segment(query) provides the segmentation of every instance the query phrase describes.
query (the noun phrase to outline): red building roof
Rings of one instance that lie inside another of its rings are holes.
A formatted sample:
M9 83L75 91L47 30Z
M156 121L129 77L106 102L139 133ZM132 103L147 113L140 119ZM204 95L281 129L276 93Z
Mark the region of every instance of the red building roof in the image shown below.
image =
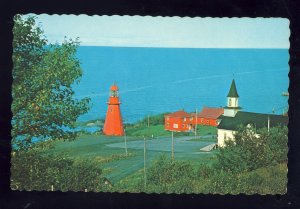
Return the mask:
M191 117L191 114L188 113L182 110L178 110L180 111L176 111L176 112L165 115L167 117L173 117L176 118L174 117L179 118Z
M203 108L201 112L197 114L197 117L207 118L216 119L221 115L224 113L224 108L217 108L203 107ZM195 116L195 113L192 113L193 116Z

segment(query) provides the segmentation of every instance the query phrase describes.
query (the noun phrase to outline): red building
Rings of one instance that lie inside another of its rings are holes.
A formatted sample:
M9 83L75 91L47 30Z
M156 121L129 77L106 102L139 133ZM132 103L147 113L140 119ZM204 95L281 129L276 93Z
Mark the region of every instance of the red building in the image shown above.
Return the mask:
M121 102L119 100L118 92L118 88L116 85L112 85L110 89L110 94L108 103L108 107L105 121L103 129L103 134L107 135L120 136L124 135L124 131L120 107Z
M217 120L217 118L223 114L224 112L224 108L217 108L203 107L202 111L197 114L197 124L201 125L216 126L218 125ZM192 122L194 123L192 124L196 124L196 115L195 113L191 113L191 115L193 118Z
M197 113L197 120L196 117L196 113L188 113L182 110L169 114L165 115L165 130L174 131L180 132L193 131L196 123L199 125L216 126L218 125L217 120L218 117L224 113L224 109L222 108L214 108L204 107L200 113Z
M189 131L193 129L192 125L190 122L191 115L188 113L182 110L169 114L165 115L165 130L174 131L180 132Z

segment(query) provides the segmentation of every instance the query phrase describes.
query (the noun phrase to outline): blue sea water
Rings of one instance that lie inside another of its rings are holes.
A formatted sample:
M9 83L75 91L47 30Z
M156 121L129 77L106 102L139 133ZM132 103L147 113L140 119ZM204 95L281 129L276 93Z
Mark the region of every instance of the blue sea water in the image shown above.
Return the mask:
M84 73L80 83L74 86L76 98L90 97L92 107L87 114L80 116L79 120L84 121L94 119L105 118L109 88L115 82L119 87L119 93L121 101L121 111L125 122L134 122L144 117L148 114L152 115L160 113L176 111L180 109L190 112L196 109L201 110L203 106L218 107L226 105L226 97L233 78L235 79L237 88L240 98L239 102L244 111L250 111L262 113L272 113L273 110L280 115L287 107L287 97L281 96L282 92L286 92L289 84L288 74L289 70L289 56L288 49L201 49L179 48L148 48L80 46L77 53Z

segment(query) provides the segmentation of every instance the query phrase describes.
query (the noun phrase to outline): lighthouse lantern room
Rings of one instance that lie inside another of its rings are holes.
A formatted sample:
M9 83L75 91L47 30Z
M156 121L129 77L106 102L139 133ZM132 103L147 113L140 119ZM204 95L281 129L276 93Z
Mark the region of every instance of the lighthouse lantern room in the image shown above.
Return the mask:
M117 85L116 87L115 83L110 89L109 99L107 103L108 105L107 114L106 112L106 117L103 129L103 134L107 135L116 136L120 136L124 135L124 131L121 113L120 106L121 102L119 100L118 90L119 90Z

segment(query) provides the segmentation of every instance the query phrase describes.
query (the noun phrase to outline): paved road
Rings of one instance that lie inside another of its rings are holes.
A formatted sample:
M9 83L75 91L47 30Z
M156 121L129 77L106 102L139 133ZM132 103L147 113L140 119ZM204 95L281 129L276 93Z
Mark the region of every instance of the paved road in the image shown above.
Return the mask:
M138 154L136 156L121 160L115 161L105 164L105 167L110 169L113 171L106 177L111 180L114 184L127 176L132 174L141 169L143 169L144 165L143 160L144 141L142 140L127 142L127 148L132 151L136 152ZM209 153L200 151L200 149L213 143L214 142L196 141L188 141L192 138L190 137L182 137L174 138L174 146L175 158L180 159L192 158L197 159L199 158L199 155L206 155ZM147 160L146 164L150 165L153 160L157 159L157 157L164 153L171 156L171 137L159 137L161 138L149 139L146 140L147 154ZM124 142L120 143L114 143L108 144L105 146L116 148L120 148L124 149Z
M178 138L174 138L174 151L177 152L184 152L188 153L195 152L200 152L200 149L211 144L213 144L213 142L198 141L190 141L191 137L180 137ZM172 142L170 137L162 137L160 138L150 139L146 139L146 144L147 150L156 151L167 152L171 152L172 146ZM144 148L144 141L142 140L138 140L140 141L135 141L127 142L127 147L128 149L132 149L143 150ZM125 146L123 142L119 143L115 143L105 145L107 146L117 148L125 148Z

